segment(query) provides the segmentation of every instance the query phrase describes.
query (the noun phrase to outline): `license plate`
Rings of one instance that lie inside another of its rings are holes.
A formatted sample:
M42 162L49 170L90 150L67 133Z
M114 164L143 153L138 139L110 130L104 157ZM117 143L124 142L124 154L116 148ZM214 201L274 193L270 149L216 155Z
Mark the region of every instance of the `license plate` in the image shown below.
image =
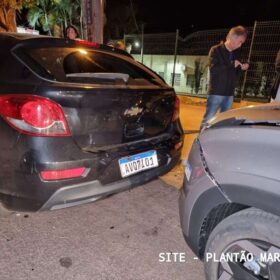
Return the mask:
M122 177L126 177L144 170L150 169L158 166L158 162L156 150L152 150L127 157L119 159L119 165Z
M185 170L185 174L188 181L189 181L191 176L192 170L192 168L188 160L185 160L184 162Z

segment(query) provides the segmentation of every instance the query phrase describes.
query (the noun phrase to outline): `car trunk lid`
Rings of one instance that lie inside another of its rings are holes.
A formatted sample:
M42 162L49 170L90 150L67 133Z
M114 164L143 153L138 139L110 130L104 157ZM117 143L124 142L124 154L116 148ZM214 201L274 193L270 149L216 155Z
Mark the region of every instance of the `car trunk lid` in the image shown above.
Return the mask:
M80 147L87 151L91 151L102 150L115 147L114 146L145 139L152 139L162 134L168 135L168 129L172 120L176 98L174 91L169 88L163 89L151 86L141 89L132 87L106 88L87 88L75 89L71 88L62 90L48 91L48 97L56 100L63 108L73 138Z

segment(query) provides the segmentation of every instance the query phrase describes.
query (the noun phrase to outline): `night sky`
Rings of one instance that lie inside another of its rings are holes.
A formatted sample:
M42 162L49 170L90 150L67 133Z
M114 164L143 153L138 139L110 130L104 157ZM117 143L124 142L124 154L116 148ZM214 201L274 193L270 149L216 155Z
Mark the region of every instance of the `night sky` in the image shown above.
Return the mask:
M259 21L266 20L280 20L279 0L244 0L224 1L204 0L206 1L196 0L165 1L149 0L111 0L111 1L130 4L131 1L136 8L136 18L138 23L144 22L145 33L156 33L175 32L177 28L183 36L196 31L210 29L228 28L236 25L253 26L255 20ZM108 0L108 5L110 5L110 0Z

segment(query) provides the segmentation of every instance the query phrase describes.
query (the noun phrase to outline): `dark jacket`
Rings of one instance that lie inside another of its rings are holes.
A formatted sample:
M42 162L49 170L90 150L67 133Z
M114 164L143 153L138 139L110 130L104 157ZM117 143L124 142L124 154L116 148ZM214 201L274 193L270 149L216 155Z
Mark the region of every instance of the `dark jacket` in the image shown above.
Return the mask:
M275 99L278 89L280 82L280 50L279 50L276 58L275 65L276 74L275 79L272 86L270 93L271 97L274 99Z
M231 52L226 49L224 42L219 44L214 46L210 49L209 56L209 63L210 79L208 93L209 94L225 96L233 96L235 87L238 80L239 74L241 71L240 67L234 68L234 60L240 60L240 55L239 50L235 50Z

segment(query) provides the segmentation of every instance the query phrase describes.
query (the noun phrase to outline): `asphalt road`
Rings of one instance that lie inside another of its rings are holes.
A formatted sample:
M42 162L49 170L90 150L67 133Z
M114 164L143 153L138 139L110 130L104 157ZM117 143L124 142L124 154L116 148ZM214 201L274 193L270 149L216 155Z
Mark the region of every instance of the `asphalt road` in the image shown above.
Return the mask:
M156 180L143 186L123 192L91 204L61 210L30 214L16 214L0 219L0 245L1 251L0 268L0 279L5 280L40 279L45 280L68 279L87 280L96 279L100 280L107 279L114 280L122 279L141 280L145 279L176 280L200 280L204 279L202 264L199 260L195 260L194 256L183 240L179 223L178 208L178 190L168 185L161 180ZM176 258L169 253L178 253Z

